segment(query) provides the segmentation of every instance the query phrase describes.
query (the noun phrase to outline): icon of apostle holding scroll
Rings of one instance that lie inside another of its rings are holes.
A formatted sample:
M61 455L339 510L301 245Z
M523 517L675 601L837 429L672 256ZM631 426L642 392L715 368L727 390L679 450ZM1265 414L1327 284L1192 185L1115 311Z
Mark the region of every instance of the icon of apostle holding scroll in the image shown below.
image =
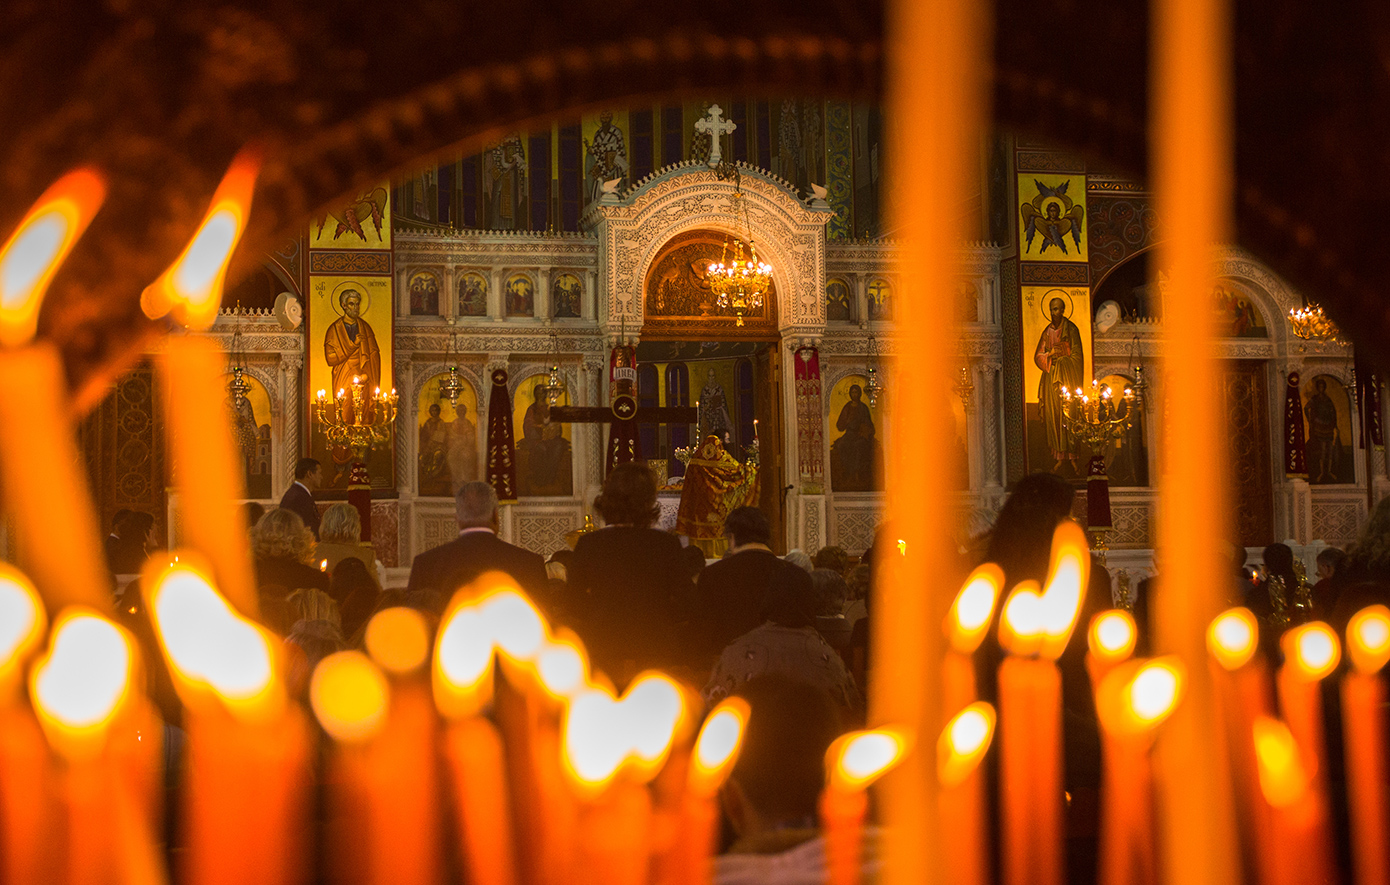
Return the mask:
M350 391L355 376L363 382L369 420L371 396L381 384L381 353L372 328L362 316L363 296L356 288L344 288L337 296L342 315L327 328L324 341L325 359L332 372L333 394L339 390Z

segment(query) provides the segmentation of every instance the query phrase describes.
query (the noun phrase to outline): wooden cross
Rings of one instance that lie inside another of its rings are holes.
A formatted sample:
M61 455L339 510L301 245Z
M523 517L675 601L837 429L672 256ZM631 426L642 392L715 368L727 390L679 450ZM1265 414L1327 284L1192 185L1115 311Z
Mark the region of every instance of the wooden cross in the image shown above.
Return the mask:
M711 167L718 166L722 159L722 148L721 143L722 135L733 132L738 126L733 122L722 118L722 108L716 104L707 109L708 116L696 121L694 126L697 131L708 133L711 137L711 151L706 164Z
M698 408L691 406L639 407L635 398L627 394L621 394L615 398L610 407L551 406L548 411L549 420L560 423L612 424L608 456L609 469L616 463L638 459L636 425L641 424L694 424L698 422Z

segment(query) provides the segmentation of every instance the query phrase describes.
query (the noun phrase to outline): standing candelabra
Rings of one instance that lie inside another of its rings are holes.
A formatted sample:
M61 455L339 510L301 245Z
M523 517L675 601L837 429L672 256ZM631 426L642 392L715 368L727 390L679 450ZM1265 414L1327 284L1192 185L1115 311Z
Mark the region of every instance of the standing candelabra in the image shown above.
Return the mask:
M368 396L363 379L354 375L349 390L339 389L335 397L329 399L325 390L318 390L314 405L315 417L331 445L350 448L363 455L372 448L386 443L392 438L397 411L398 395L394 389L385 394L378 387Z
M1119 441L1132 425L1141 403L1133 388L1127 386L1117 398L1110 386L1093 380L1089 389L1060 387L1062 401L1062 419L1068 433L1078 442L1086 444L1094 455L1099 453L1106 443Z

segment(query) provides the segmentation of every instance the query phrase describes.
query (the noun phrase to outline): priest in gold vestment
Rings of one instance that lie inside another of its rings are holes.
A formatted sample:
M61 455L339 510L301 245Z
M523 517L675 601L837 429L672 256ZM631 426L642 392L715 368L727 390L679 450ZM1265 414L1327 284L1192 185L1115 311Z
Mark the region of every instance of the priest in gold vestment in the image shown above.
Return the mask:
M676 525L677 532L686 535L711 558L721 557L727 548L724 532L724 519L731 510L742 506L757 506L759 478L757 458L753 457L745 464L738 461L726 450L716 435L707 435L702 446L687 463Z

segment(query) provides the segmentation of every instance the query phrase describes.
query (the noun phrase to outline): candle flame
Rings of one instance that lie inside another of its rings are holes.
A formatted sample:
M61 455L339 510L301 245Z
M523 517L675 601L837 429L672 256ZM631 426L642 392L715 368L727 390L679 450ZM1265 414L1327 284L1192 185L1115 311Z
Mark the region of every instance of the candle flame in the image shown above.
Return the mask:
M235 611L204 574L185 557L182 561L152 572L154 579L148 583L148 608L172 673L187 690L209 689L233 713L245 719L263 719L278 711L285 700L276 673L271 636L262 628Z
M988 629L1004 578L1003 570L994 563L986 563L973 571L967 578L952 605L946 621L946 632L953 648L961 654L974 654Z
M1146 662L1130 681L1125 691L1128 710L1135 719L1151 727L1156 726L1169 716L1181 698L1184 687L1184 670L1180 661L1173 655Z
M310 703L324 730L336 740L344 742L361 742L375 736L384 726L390 699L390 689L384 673L365 655L356 651L345 651L327 655L315 669L310 684Z
M1104 663L1113 665L1126 660L1134 652L1137 635L1137 628L1134 619L1128 612L1116 609L1100 613L1092 619L1088 633L1088 644L1091 654L1098 660Z
M425 663L429 654L429 629L423 615L415 609L397 606L380 610L369 621L364 634L364 645L372 660L389 673L401 675L410 673Z
M949 721L938 740L938 779L944 787L958 786L977 769L991 743L997 719L994 708L986 702L975 702L965 708Z
M1038 590L1039 586L1036 581L1024 581L1015 586L1005 603L1000 620L999 641L1008 653L1017 656L1027 656L1037 653L1042 641L1041 596Z
M479 607L480 613L489 632L499 651L518 662L533 661L545 645L547 629L542 617L530 600L518 590L508 588L495 591L482 600Z
M628 723L628 731L631 735L631 749L636 761L647 776L654 775L669 750L677 729L685 716L685 698L680 686L664 674L653 671L639 675L629 687L619 704Z
M677 730L685 716L685 697L680 687L664 674L649 670L637 676L621 700L616 700L606 686L596 685L574 697L567 708L563 727L565 767L582 793L599 791L627 764L634 780L645 782L655 775L666 757Z
M475 714L490 700L494 649L492 636L484 619L476 606L464 602L462 591L456 596L437 636L434 653L434 693L437 706L447 715L454 718Z
M733 697L721 701L706 719L697 737L688 778L691 791L701 796L711 796L717 791L736 764L750 712L749 704L741 698Z
M1359 673L1374 674L1384 667L1390 659L1390 609L1383 605L1374 605L1362 609L1350 619L1347 629L1347 649L1353 665Z
M99 747L109 726L129 696L133 666L133 645L123 630L97 613L78 608L64 610L55 623L48 650L32 669L30 685L35 709L50 740L66 752L89 752Z
M588 663L583 650L576 640L561 638L548 643L536 658L536 671L541 686L555 699L571 698L587 686L588 674Z
M211 327L219 311L227 267L246 226L261 160L259 151L245 148L233 161L214 194L205 218L180 256L163 274L142 293L141 306L147 316L154 319L173 313L176 320L191 329L205 330Z
M41 195L0 250L0 346L15 347L29 342L36 333L38 315L44 295L55 274L93 218L106 196L105 180L92 169L81 168L62 176Z
M881 728L872 730L852 732L837 739L827 751L826 761L831 788L847 792L862 790L899 763L909 750L910 742L905 730L894 728Z
M1310 777L1303 764L1299 748L1291 732L1284 723L1266 716L1259 716L1253 724L1253 738L1261 790L1269 804L1276 808L1285 808L1302 798L1309 786Z
M17 673L25 660L40 643L46 624L46 612L36 590L25 574L0 562L0 685L8 684L12 675Z
M629 747L625 741L616 699L603 687L595 686L573 698L564 713L563 740L565 769L582 792L599 793L616 774L628 754Z
M1063 520L1054 532L1048 578L1041 597L1040 615L1043 637L1040 649L1041 656L1055 661L1062 654L1071 636L1084 599L1090 572L1090 551L1084 530L1073 520Z
M1294 675L1305 681L1316 681L1330 675L1340 661L1340 644L1336 634L1326 623L1315 621L1288 630L1281 639L1286 664Z
M1252 612L1245 607L1236 607L1223 612L1212 621L1207 633L1207 644L1209 651L1227 671L1238 670L1251 660L1257 650L1258 624Z

